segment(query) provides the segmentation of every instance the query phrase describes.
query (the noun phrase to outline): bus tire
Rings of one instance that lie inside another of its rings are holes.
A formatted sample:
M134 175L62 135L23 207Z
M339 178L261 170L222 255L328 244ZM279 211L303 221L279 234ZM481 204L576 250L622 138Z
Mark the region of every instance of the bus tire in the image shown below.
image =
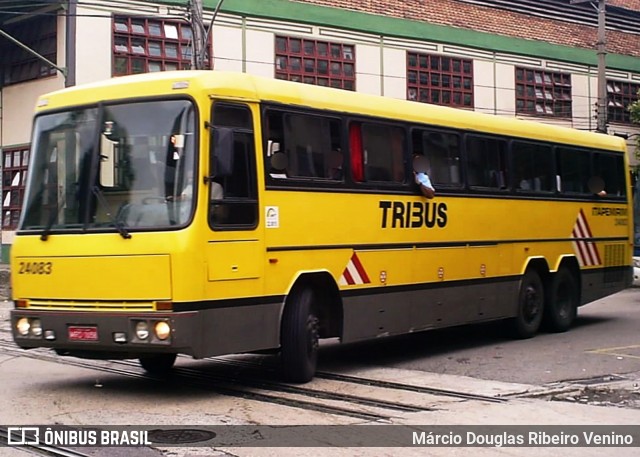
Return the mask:
M295 293L291 300L285 307L281 332L281 352L282 372L285 380L289 382L300 383L308 382L314 377L317 364L319 340L319 320L313 310L314 294L310 288L303 288Z
M517 316L513 319L512 327L513 337L520 339L533 338L539 329L542 321L544 308L544 287L541 279L538 273L532 269L528 269L521 279L518 300Z
M154 355L143 356L139 358L139 362L142 367L147 373L155 375L165 375L170 372L176 360L177 354L152 354Z
M567 268L561 268L553 276L549 290L549 295L546 306L544 320L545 327L552 332L563 332L568 330L573 323L577 315L578 300L579 300L577 284L574 276Z

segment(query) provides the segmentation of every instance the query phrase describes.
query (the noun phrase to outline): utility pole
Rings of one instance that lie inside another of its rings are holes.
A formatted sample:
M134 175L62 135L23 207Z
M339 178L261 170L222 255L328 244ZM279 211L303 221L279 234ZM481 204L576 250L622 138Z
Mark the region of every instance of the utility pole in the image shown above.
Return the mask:
M597 93L598 99L597 128L598 133L607 133L607 109L608 105L607 100L606 69L606 23L605 6L606 0L598 0L598 36L597 44L598 66L598 89Z
M607 106L606 63L606 0L598 0L597 8L598 16L597 45L597 115L596 130L601 133L607 133ZM571 0L570 4L579 4L593 1L591 0Z
M204 54L203 50L206 49L204 24L203 17L203 7L202 0L190 0L190 15L193 38L192 69L198 69L196 70L204 69Z

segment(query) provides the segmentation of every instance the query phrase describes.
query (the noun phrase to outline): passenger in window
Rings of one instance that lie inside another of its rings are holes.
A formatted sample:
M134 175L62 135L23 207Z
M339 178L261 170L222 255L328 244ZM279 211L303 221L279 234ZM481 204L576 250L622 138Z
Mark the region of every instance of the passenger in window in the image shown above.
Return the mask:
M224 194L222 185L217 182L213 181L211 181L211 200L213 201L217 200L221 200L224 198Z
M529 169L524 164L520 164L517 168L516 179L520 179L518 183L518 190L522 190L527 191L534 189L533 179L531 179L531 174Z
M413 161L414 176L416 184L418 184L421 192L426 198L431 199L435 197L435 190L428 175L429 165L428 161L425 156L415 153Z
M607 193L605 189L605 182L603 178L599 176L593 176L587 181L587 186L590 192L600 197L606 197Z
M532 190L532 185L531 180L526 179L522 179L519 184L519 189L522 190Z
M211 215L213 223L216 224L224 223L227 219L228 215L228 207L225 205L220 203L224 198L224 193L223 186L219 183L215 181L210 181L210 201L212 202L211 209Z
M328 177L333 180L343 180L344 175L343 168L343 156L341 151L338 147L337 149L331 151L329 155L328 161L329 167L329 172Z

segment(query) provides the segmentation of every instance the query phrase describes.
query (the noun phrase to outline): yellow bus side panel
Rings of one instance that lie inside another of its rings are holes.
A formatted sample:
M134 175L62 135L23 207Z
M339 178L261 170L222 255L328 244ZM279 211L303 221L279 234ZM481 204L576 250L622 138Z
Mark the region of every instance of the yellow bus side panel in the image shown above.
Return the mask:
M261 245L256 241L252 242L236 242L210 243L207 245L208 271L208 281L246 279L252 279L260 277L261 273L260 262L261 255L260 251Z
M299 272L325 270L330 272L342 290L375 287L515 277L524 273L531 259L543 259L552 273L558 269L563 259L574 258L583 270L630 265L631 244L628 240L631 218L622 202L581 202L569 201L550 204L545 200L493 199L440 196L428 201L421 197L360 194L303 193L303 199L299 193L280 190L268 192L266 206L277 209L277 227L264 229L269 258L279 262L266 268L266 294L285 293ZM367 280L344 280L344 272L352 268L356 261ZM580 219L588 226L591 234L587 241L574 237L573 232ZM576 246L589 242L599 258L589 260ZM430 225L419 221L425 214ZM400 214L398 218L394 217L394 204Z

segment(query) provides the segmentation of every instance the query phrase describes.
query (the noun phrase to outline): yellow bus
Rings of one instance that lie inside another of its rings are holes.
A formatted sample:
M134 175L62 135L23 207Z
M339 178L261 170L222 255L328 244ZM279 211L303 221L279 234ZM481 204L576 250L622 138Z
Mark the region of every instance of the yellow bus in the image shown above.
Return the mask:
M533 337L543 324L552 331L565 331L573 324L578 307L630 285L633 241L629 173L624 141L620 138L449 108L234 73L193 71L157 73L125 77L43 95L37 103L23 211L11 253L13 307L11 318L14 340L22 348L47 347L62 355L110 359L137 358L145 370L159 374L171 369L178 353L199 357L279 349L285 380L307 382L315 373L319 339L337 338L344 343L483 321L504 320L517 337ZM437 194L430 200L420 194L414 174L427 171Z

